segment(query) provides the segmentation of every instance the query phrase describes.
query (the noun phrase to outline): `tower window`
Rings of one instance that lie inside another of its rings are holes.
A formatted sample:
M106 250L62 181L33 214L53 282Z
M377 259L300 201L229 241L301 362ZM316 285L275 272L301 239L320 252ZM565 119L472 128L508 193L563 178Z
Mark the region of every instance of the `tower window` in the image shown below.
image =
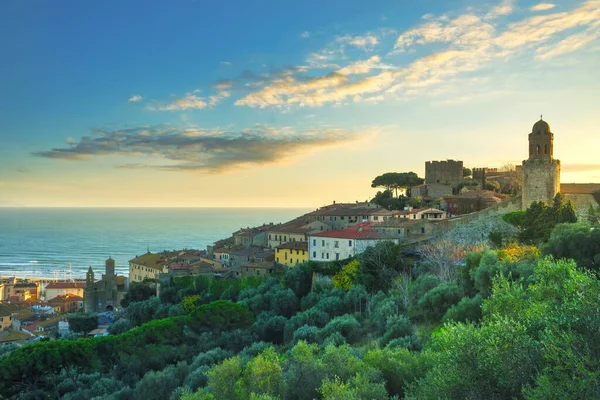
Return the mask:
M536 147L536 154L537 154L539 155L541 151L541 146L538 144Z
M548 144L545 144L544 147L544 154L548 154Z

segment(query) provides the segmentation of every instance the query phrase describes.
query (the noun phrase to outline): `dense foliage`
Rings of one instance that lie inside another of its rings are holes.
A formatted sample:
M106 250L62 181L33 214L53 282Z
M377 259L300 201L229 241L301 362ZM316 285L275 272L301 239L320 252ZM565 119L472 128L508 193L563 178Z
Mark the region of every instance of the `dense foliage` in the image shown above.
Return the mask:
M121 319L111 327L111 336L35 343L17 349L11 348L0 356L0 392L4 396L19 396L24 399L222 399L497 399L596 398L600 385L600 310L598 306L600 283L596 276L600 254L598 231L585 222L555 225L542 249L512 242L494 250L484 246L458 258L439 259L414 256L413 250L390 243L381 243L354 259L323 264L308 262L277 276L264 279L221 281L200 277L176 279L169 288L161 288L161 295L130 303Z

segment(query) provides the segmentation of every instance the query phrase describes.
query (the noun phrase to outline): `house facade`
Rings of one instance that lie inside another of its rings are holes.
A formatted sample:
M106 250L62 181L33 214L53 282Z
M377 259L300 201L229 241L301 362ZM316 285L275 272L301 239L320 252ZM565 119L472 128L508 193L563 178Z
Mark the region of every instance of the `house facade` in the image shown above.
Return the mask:
M157 280L158 274L167 272L167 263L160 253L152 253L148 252L142 256L138 256L129 261L129 278L130 282L141 282L146 279Z
M382 241L391 241L398 244L398 238L394 236L389 236L375 232L372 228L372 223L366 222L351 226L347 228L309 235L308 251L309 253L309 260L316 261L330 261L347 259L363 252L368 246L373 246Z
M84 289L86 284L85 282L51 282L47 284L43 290L45 299L53 299L60 295L64 295L69 294L75 295L83 297L84 293Z
M288 267L293 267L304 262L309 260L308 251L308 241L303 241L301 242L288 242L280 245L275 248L275 261Z

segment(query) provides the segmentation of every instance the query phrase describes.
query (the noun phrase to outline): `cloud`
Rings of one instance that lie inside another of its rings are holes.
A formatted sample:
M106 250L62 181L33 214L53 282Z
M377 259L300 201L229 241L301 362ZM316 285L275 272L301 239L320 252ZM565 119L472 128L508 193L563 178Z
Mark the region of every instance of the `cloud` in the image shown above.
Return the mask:
M464 14L427 15L415 26L396 35L392 44L387 38L391 32L379 30L377 34L337 36L331 46L309 54L306 64L264 74L247 71L237 78L219 81L214 87L237 96L234 105L259 108L276 107L311 107L348 102L376 102L388 99L405 99L409 96L424 94L432 95L448 85L454 77L474 75L497 62L538 62L586 47L600 35L600 0L589 0L568 11L554 12L508 21L495 18L513 13L515 8L513 1L502 1L489 10L468 9ZM366 59L351 59L351 47L376 51L375 55ZM461 95L454 102L464 102L486 97L485 93L461 93L461 88L454 88ZM495 90L493 96L504 96L506 90ZM391 51L383 48L390 45Z
M86 161L97 157L114 156L137 158L134 162L118 165L117 168L130 169L147 168L165 170L197 170L211 172L220 172L244 165L261 165L285 161L291 157L329 146L337 146L363 137L367 134L375 132L376 128L352 131L326 127L309 127L302 129L287 127L276 128L264 125L257 125L237 132L194 128L184 128L172 126L149 126L119 130L94 130L92 135L85 135L70 147L32 153L39 157L77 161ZM146 164L137 161L142 156L149 160Z
M192 109L203 109L209 106L209 103L202 98L192 94L187 94L185 97L175 100L168 104L155 107L151 106L147 107L151 110L168 111L178 111Z
M365 50L372 50L375 46L379 44L379 40L377 36L373 35L367 35L363 36L348 36L338 37L335 41L342 43L346 43L352 46Z
M510 15L514 10L514 0L503 0L500 4L494 7L485 17L485 19L494 19L500 16Z
M219 63L223 66L231 66L232 64L231 62L227 61L222 61Z
M545 11L551 9L555 7L555 5L550 3L540 3L536 5L531 7L530 10L533 11Z
M138 95L134 95L128 99L128 102L132 103L141 101L142 100L142 96Z
M310 33L307 31L305 31L301 33L300 36L300 37L305 39L310 37Z

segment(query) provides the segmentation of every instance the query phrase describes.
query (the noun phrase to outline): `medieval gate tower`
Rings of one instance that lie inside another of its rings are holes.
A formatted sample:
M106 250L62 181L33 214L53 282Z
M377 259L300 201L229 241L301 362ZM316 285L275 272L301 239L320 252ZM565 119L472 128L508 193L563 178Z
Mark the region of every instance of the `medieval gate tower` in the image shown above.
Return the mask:
M553 133L551 132L549 124L541 119L533 125L532 131L529 135L529 158L522 163L522 205L523 209L528 208L532 202L539 201L545 202L549 204L557 193L560 192L560 161L553 158Z

